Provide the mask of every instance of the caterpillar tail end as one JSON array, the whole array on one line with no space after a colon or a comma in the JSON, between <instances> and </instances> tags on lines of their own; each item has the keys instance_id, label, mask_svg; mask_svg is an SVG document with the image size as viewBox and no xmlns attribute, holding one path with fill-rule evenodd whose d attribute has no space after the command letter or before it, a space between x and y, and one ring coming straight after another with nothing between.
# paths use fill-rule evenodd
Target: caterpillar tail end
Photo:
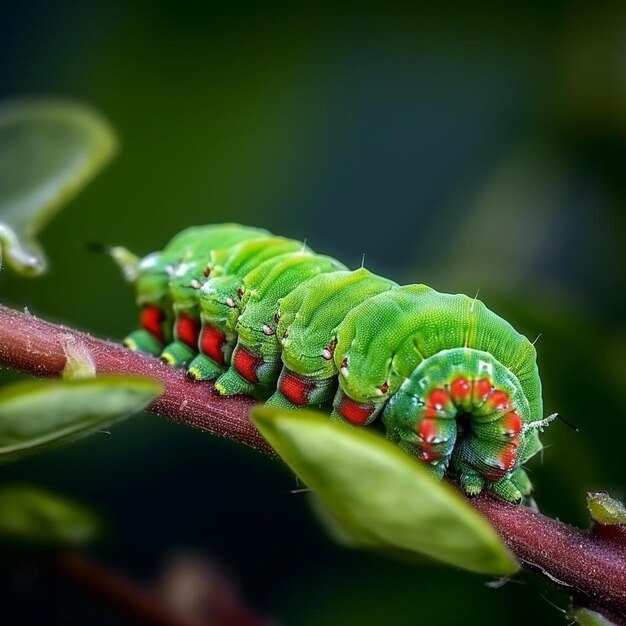
<instances>
[{"instance_id":1,"label":"caterpillar tail end","mask_svg":"<svg viewBox=\"0 0 626 626\"><path fill-rule=\"evenodd\" d=\"M161 342L153 335L145 329L138 329L126 337L123 341L123 345L133 351L146 353L155 356L159 356L163 349L163 343Z\"/></svg>"},{"instance_id":2,"label":"caterpillar tail end","mask_svg":"<svg viewBox=\"0 0 626 626\"><path fill-rule=\"evenodd\" d=\"M161 359L168 364L176 367L187 366L194 357L195 353L190 347L183 343L178 341L175 341L166 347L161 354Z\"/></svg>"},{"instance_id":3,"label":"caterpillar tail end","mask_svg":"<svg viewBox=\"0 0 626 626\"><path fill-rule=\"evenodd\" d=\"M224 369L218 365L209 357L203 354L199 354L193 359L189 365L187 372L188 377L193 380L201 381L214 380L224 373Z\"/></svg>"}]
</instances>

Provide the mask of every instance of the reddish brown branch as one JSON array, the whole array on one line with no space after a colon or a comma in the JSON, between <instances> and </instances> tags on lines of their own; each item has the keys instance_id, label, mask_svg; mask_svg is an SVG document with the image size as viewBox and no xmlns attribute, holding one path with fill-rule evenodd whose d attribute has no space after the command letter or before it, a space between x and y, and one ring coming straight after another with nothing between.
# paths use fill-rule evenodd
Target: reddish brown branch
<instances>
[{"instance_id":1,"label":"reddish brown branch","mask_svg":"<svg viewBox=\"0 0 626 626\"><path fill-rule=\"evenodd\" d=\"M172 609L154 592L101 565L82 554L71 552L60 555L54 563L54 570L63 578L100 602L105 604L132 623L147 626L209 626L208 621L182 615ZM269 626L269 622L255 616L246 608L233 603L220 605L217 601L211 612L210 624L217 626Z\"/></svg>"},{"instance_id":2,"label":"reddish brown branch","mask_svg":"<svg viewBox=\"0 0 626 626\"><path fill-rule=\"evenodd\" d=\"M130 352L119 345L97 339L69 328L42 321L32 316L0 306L0 362L31 374L42 376L59 376L65 365L64 345L73 339L83 342L92 354L98 372L146 375L164 383L165 393L149 408L155 413L233 440L271 454L271 448L259 435L249 419L249 410L254 401L246 397L224 398L212 393L211 386L188 381L183 372L163 365L156 359ZM606 606L622 616L626 616L626 548L624 542L618 542L568 526L522 507L516 507L488 497L475 499L475 506L499 532L509 547L523 563L590 602Z\"/></svg>"},{"instance_id":3,"label":"reddish brown branch","mask_svg":"<svg viewBox=\"0 0 626 626\"><path fill-rule=\"evenodd\" d=\"M473 501L476 507L496 529L511 550L525 565L559 585L568 588L572 595L578 596L589 604L610 607L619 615L612 617L622 620L615 622L626 624L626 543L612 540L565 524L535 512L528 508L507 504L488 496L482 496Z\"/></svg>"},{"instance_id":4,"label":"reddish brown branch","mask_svg":"<svg viewBox=\"0 0 626 626\"><path fill-rule=\"evenodd\" d=\"M164 385L165 391L149 408L153 413L207 431L212 434L232 439L269 454L274 454L271 448L255 429L249 418L249 411L254 402L252 398L241 396L225 398L215 393L211 384L193 382L187 379L183 371L169 367L156 358L132 352L119 344L104 341L70 328L44 321L32 315L14 310L0 305L0 363L36 376L60 376L66 364L65 346L72 341L82 343L88 350L99 374L133 374L154 378Z\"/></svg>"}]
</instances>

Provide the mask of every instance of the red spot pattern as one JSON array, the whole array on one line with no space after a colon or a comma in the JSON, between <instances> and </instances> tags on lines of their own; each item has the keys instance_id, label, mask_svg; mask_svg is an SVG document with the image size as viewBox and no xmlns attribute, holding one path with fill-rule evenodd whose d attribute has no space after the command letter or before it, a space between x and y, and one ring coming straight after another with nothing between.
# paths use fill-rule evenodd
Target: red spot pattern
<instances>
[{"instance_id":1,"label":"red spot pattern","mask_svg":"<svg viewBox=\"0 0 626 626\"><path fill-rule=\"evenodd\" d=\"M506 392L499 390L494 390L489 397L489 401L493 406L497 410L505 410L510 408L510 403L509 396Z\"/></svg>"},{"instance_id":2,"label":"red spot pattern","mask_svg":"<svg viewBox=\"0 0 626 626\"><path fill-rule=\"evenodd\" d=\"M198 345L198 341L200 330L200 321L187 315L181 315L178 319L176 329L177 339L195 350Z\"/></svg>"},{"instance_id":3,"label":"red spot pattern","mask_svg":"<svg viewBox=\"0 0 626 626\"><path fill-rule=\"evenodd\" d=\"M375 410L375 405L369 404L359 403L344 395L343 396L337 410L346 420L356 425L364 425Z\"/></svg>"},{"instance_id":4,"label":"red spot pattern","mask_svg":"<svg viewBox=\"0 0 626 626\"><path fill-rule=\"evenodd\" d=\"M448 394L445 389L441 388L434 388L430 393L428 399L428 405L437 410L443 410L448 403L450 398Z\"/></svg>"},{"instance_id":5,"label":"red spot pattern","mask_svg":"<svg viewBox=\"0 0 626 626\"><path fill-rule=\"evenodd\" d=\"M160 341L164 341L162 326L165 316L163 312L159 307L153 306L145 306L142 310L140 316L140 326L150 333Z\"/></svg>"},{"instance_id":6,"label":"red spot pattern","mask_svg":"<svg viewBox=\"0 0 626 626\"><path fill-rule=\"evenodd\" d=\"M492 389L492 384L490 380L486 378L475 380L473 389L474 393L474 402L482 402L490 393Z\"/></svg>"},{"instance_id":7,"label":"red spot pattern","mask_svg":"<svg viewBox=\"0 0 626 626\"><path fill-rule=\"evenodd\" d=\"M223 347L226 341L226 335L214 327L208 325L203 328L200 341L200 348L203 354L204 354L220 365L224 365L225 361L223 351Z\"/></svg>"},{"instance_id":8,"label":"red spot pattern","mask_svg":"<svg viewBox=\"0 0 626 626\"><path fill-rule=\"evenodd\" d=\"M434 451L427 446L423 446L418 456L424 462L428 463L442 459L442 454Z\"/></svg>"},{"instance_id":9,"label":"red spot pattern","mask_svg":"<svg viewBox=\"0 0 626 626\"><path fill-rule=\"evenodd\" d=\"M437 425L435 419L424 419L420 422L419 429L419 435L424 442L428 443L432 443L437 434Z\"/></svg>"},{"instance_id":10,"label":"red spot pattern","mask_svg":"<svg viewBox=\"0 0 626 626\"><path fill-rule=\"evenodd\" d=\"M259 381L257 371L260 365L262 365L263 361L261 357L257 356L245 348L241 347L237 347L233 356L233 367L248 381L252 383L258 383Z\"/></svg>"},{"instance_id":11,"label":"red spot pattern","mask_svg":"<svg viewBox=\"0 0 626 626\"><path fill-rule=\"evenodd\" d=\"M518 435L521 431L523 426L523 422L521 417L515 411L511 411L505 415L502 422L505 429L505 434L514 437Z\"/></svg>"},{"instance_id":12,"label":"red spot pattern","mask_svg":"<svg viewBox=\"0 0 626 626\"><path fill-rule=\"evenodd\" d=\"M279 391L292 403L298 405L307 405L309 401L310 392L314 390L317 386L314 380L304 377L299 376L288 370L283 370L279 380L278 387Z\"/></svg>"},{"instance_id":13,"label":"red spot pattern","mask_svg":"<svg viewBox=\"0 0 626 626\"><path fill-rule=\"evenodd\" d=\"M500 461L504 467L503 474L507 473L514 465L516 460L517 454L517 450L518 446L513 444L506 447L500 457Z\"/></svg>"},{"instance_id":14,"label":"red spot pattern","mask_svg":"<svg viewBox=\"0 0 626 626\"><path fill-rule=\"evenodd\" d=\"M450 390L454 403L460 403L464 400L470 395L472 390L472 386L470 382L464 377L459 377L454 379L450 385Z\"/></svg>"}]
</instances>

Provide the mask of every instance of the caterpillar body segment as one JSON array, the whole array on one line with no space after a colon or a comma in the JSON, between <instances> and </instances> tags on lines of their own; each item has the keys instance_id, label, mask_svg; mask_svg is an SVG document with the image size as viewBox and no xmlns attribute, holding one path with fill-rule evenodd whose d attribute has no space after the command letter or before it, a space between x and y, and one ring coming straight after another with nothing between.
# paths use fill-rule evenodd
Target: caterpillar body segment
<instances>
[{"instance_id":1,"label":"caterpillar body segment","mask_svg":"<svg viewBox=\"0 0 626 626\"><path fill-rule=\"evenodd\" d=\"M485 486L508 501L518 501L524 494L511 480L512 473L518 472L517 485L525 483L518 467L540 449L536 432L526 426L542 419L541 387L532 344L481 302L463 295L442 294L419 285L396 288L384 296L372 298L350 313L338 328L335 360L341 360L339 387L333 405L333 418L342 418L353 424L369 424L388 401L384 419L389 436L405 449L428 463L437 475L443 475L452 459L453 468L467 494L476 496ZM464 435L457 439L459 428Z\"/></svg>"},{"instance_id":2,"label":"caterpillar body segment","mask_svg":"<svg viewBox=\"0 0 626 626\"><path fill-rule=\"evenodd\" d=\"M425 464L435 476L454 475L469 497L486 490L509 502L519 502L532 488L522 465L543 448L538 433L552 418L544 418L535 346L476 298L440 293L425 285L400 285L362 269L350 271L332 258L318 255L300 243L258 230L230 225L190 228L171 240L164 250L139 260L119 247L112 254L135 285L141 310L141 328L125 339L128 346L158 355L163 350L163 357L177 365L189 363L188 376L200 380L216 379L215 388L224 395L247 393L267 400L270 405L291 409L309 405L332 406L331 418L356 427L368 425L381 414L388 438Z\"/></svg>"},{"instance_id":3,"label":"caterpillar body segment","mask_svg":"<svg viewBox=\"0 0 626 626\"><path fill-rule=\"evenodd\" d=\"M283 366L275 392L268 401L269 405L293 408L324 403L332 400L335 392L338 368L333 357L337 343L336 328L344 319L348 312L373 296L388 291L397 285L392 281L373 274L364 268L351 271L340 271L319 275L305 282L279 301L277 335L282 347L282 358Z\"/></svg>"},{"instance_id":4,"label":"caterpillar body segment","mask_svg":"<svg viewBox=\"0 0 626 626\"><path fill-rule=\"evenodd\" d=\"M235 247L227 254L221 254L222 260L216 259L215 276L206 281L199 291L200 320L201 326L198 348L199 353L189 366L188 373L191 378L198 380L212 380L222 374L230 363L232 352L237 339L235 327L242 310L248 284L255 286L259 279L272 268L293 253L314 254L311 250L299 242L280 237L273 237L244 243ZM260 273L254 273L261 267Z\"/></svg>"},{"instance_id":5,"label":"caterpillar body segment","mask_svg":"<svg viewBox=\"0 0 626 626\"><path fill-rule=\"evenodd\" d=\"M338 330L338 341L334 360L341 363L339 379L339 395L335 402L336 412L340 414L350 400L376 405L377 409L395 393L421 362L443 350L460 347L467 347L489 352L500 362L506 364L518 379L523 391L531 406L533 419L542 419L541 385L536 366L534 346L500 317L492 312L481 302L463 295L443 294L423 285L411 285L395 288L386 296L376 296L350 312Z\"/></svg>"},{"instance_id":6,"label":"caterpillar body segment","mask_svg":"<svg viewBox=\"0 0 626 626\"><path fill-rule=\"evenodd\" d=\"M524 494L511 480L511 474L518 469L527 452L524 448L524 425L532 421L532 411L516 376L489 353L471 348L461 347L442 351L424 359L386 405L383 417L388 437L410 453L426 462L436 476L442 477L452 461L454 471L459 477L462 486L469 495L477 495L485 486L507 500L520 500ZM518 485L522 477L518 476Z\"/></svg>"},{"instance_id":7,"label":"caterpillar body segment","mask_svg":"<svg viewBox=\"0 0 626 626\"><path fill-rule=\"evenodd\" d=\"M293 291L299 285L320 274L346 269L342 264L330 257L317 255L306 252L299 252L278 256L279 262L266 261L244 279L245 290L242 300L242 311L236 323L237 342L233 352L231 365L227 372L218 379L215 386L218 391L224 395L243 393L268 395L270 387L275 387L281 368L281 344L277 336L278 314L278 303L280 299Z\"/></svg>"},{"instance_id":8,"label":"caterpillar body segment","mask_svg":"<svg viewBox=\"0 0 626 626\"><path fill-rule=\"evenodd\" d=\"M123 342L131 349L159 355L165 346L173 339L174 319L173 301L170 292L170 285L175 269L181 262L204 258L206 251L211 249L222 241L228 241L235 233L243 231L250 233L263 231L234 224L189 227L171 239L161 251L151 253L140 259L120 246L110 249L111 255L121 268L128 280L134 284L137 304L140 308L139 329L128 335Z\"/></svg>"},{"instance_id":9,"label":"caterpillar body segment","mask_svg":"<svg viewBox=\"0 0 626 626\"><path fill-rule=\"evenodd\" d=\"M173 326L173 341L162 350L161 358L170 364L180 366L187 365L196 353L200 329L200 319L198 291L206 278L207 270L207 259L218 250L228 250L240 242L266 238L270 234L264 230L233 225L228 225L208 237L196 241L194 246L189 248L174 267L169 283L169 297L173 304L174 321Z\"/></svg>"},{"instance_id":10,"label":"caterpillar body segment","mask_svg":"<svg viewBox=\"0 0 626 626\"><path fill-rule=\"evenodd\" d=\"M339 374L338 381L339 387L334 399L331 418L345 421L358 426L370 424L380 413L388 399L396 392L422 359L410 338L416 331L417 312L422 305L425 296L435 291L429 287L419 284L398 287L363 301L359 306L351 310L335 331L337 342L333 357Z\"/></svg>"},{"instance_id":11,"label":"caterpillar body segment","mask_svg":"<svg viewBox=\"0 0 626 626\"><path fill-rule=\"evenodd\" d=\"M267 236L262 238L245 241L229 249L215 250L211 256L209 278L225 275L235 277L240 280L266 260L284 253L302 251L313 252L302 242L278 236Z\"/></svg>"}]
</instances>

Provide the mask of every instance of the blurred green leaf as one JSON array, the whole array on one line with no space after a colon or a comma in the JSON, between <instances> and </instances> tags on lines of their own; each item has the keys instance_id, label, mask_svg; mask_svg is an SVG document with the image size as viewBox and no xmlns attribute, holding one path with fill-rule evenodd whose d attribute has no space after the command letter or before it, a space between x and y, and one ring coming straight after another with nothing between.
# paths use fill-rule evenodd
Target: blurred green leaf
<instances>
[{"instance_id":1,"label":"blurred green leaf","mask_svg":"<svg viewBox=\"0 0 626 626\"><path fill-rule=\"evenodd\" d=\"M62 205L66 203L93 177L112 156L116 147L115 135L108 123L93 110L82 104L52 100L17 100L0 105L0 251L6 264L19 273L32 276L41 274L46 268L46 258L35 237Z\"/></svg>"},{"instance_id":2,"label":"blurred green leaf","mask_svg":"<svg viewBox=\"0 0 626 626\"><path fill-rule=\"evenodd\" d=\"M616 626L615 622L608 619L601 614L590 609L577 607L571 610L570 618L575 620L575 622L581 626Z\"/></svg>"},{"instance_id":3,"label":"blurred green leaf","mask_svg":"<svg viewBox=\"0 0 626 626\"><path fill-rule=\"evenodd\" d=\"M263 435L289 465L318 496L335 519L343 535L348 530L357 543L404 554L415 553L476 572L504 575L512 574L519 569L519 564L505 547L492 527L460 496L448 485L433 478L424 467L398 448L371 431L352 429L330 422L326 416L310 411L284 412L266 407L259 407L253 410L253 421Z\"/></svg>"},{"instance_id":4,"label":"blurred green leaf","mask_svg":"<svg viewBox=\"0 0 626 626\"><path fill-rule=\"evenodd\" d=\"M64 545L80 545L91 541L98 532L100 525L96 516L88 509L63 497L48 492L36 486L24 485L3 485L0 489L0 539L30 543L43 544L47 546Z\"/></svg>"},{"instance_id":5,"label":"blurred green leaf","mask_svg":"<svg viewBox=\"0 0 626 626\"><path fill-rule=\"evenodd\" d=\"M626 524L626 509L623 503L602 492L587 493L587 506L593 520L599 524L604 525L609 525Z\"/></svg>"},{"instance_id":6,"label":"blurred green leaf","mask_svg":"<svg viewBox=\"0 0 626 626\"><path fill-rule=\"evenodd\" d=\"M0 461L17 459L26 454L80 438L96 430L104 428L143 409L163 390L157 382L145 378L124 376L102 376L90 379L34 381L22 382L3 387L0 391Z\"/></svg>"}]
</instances>

